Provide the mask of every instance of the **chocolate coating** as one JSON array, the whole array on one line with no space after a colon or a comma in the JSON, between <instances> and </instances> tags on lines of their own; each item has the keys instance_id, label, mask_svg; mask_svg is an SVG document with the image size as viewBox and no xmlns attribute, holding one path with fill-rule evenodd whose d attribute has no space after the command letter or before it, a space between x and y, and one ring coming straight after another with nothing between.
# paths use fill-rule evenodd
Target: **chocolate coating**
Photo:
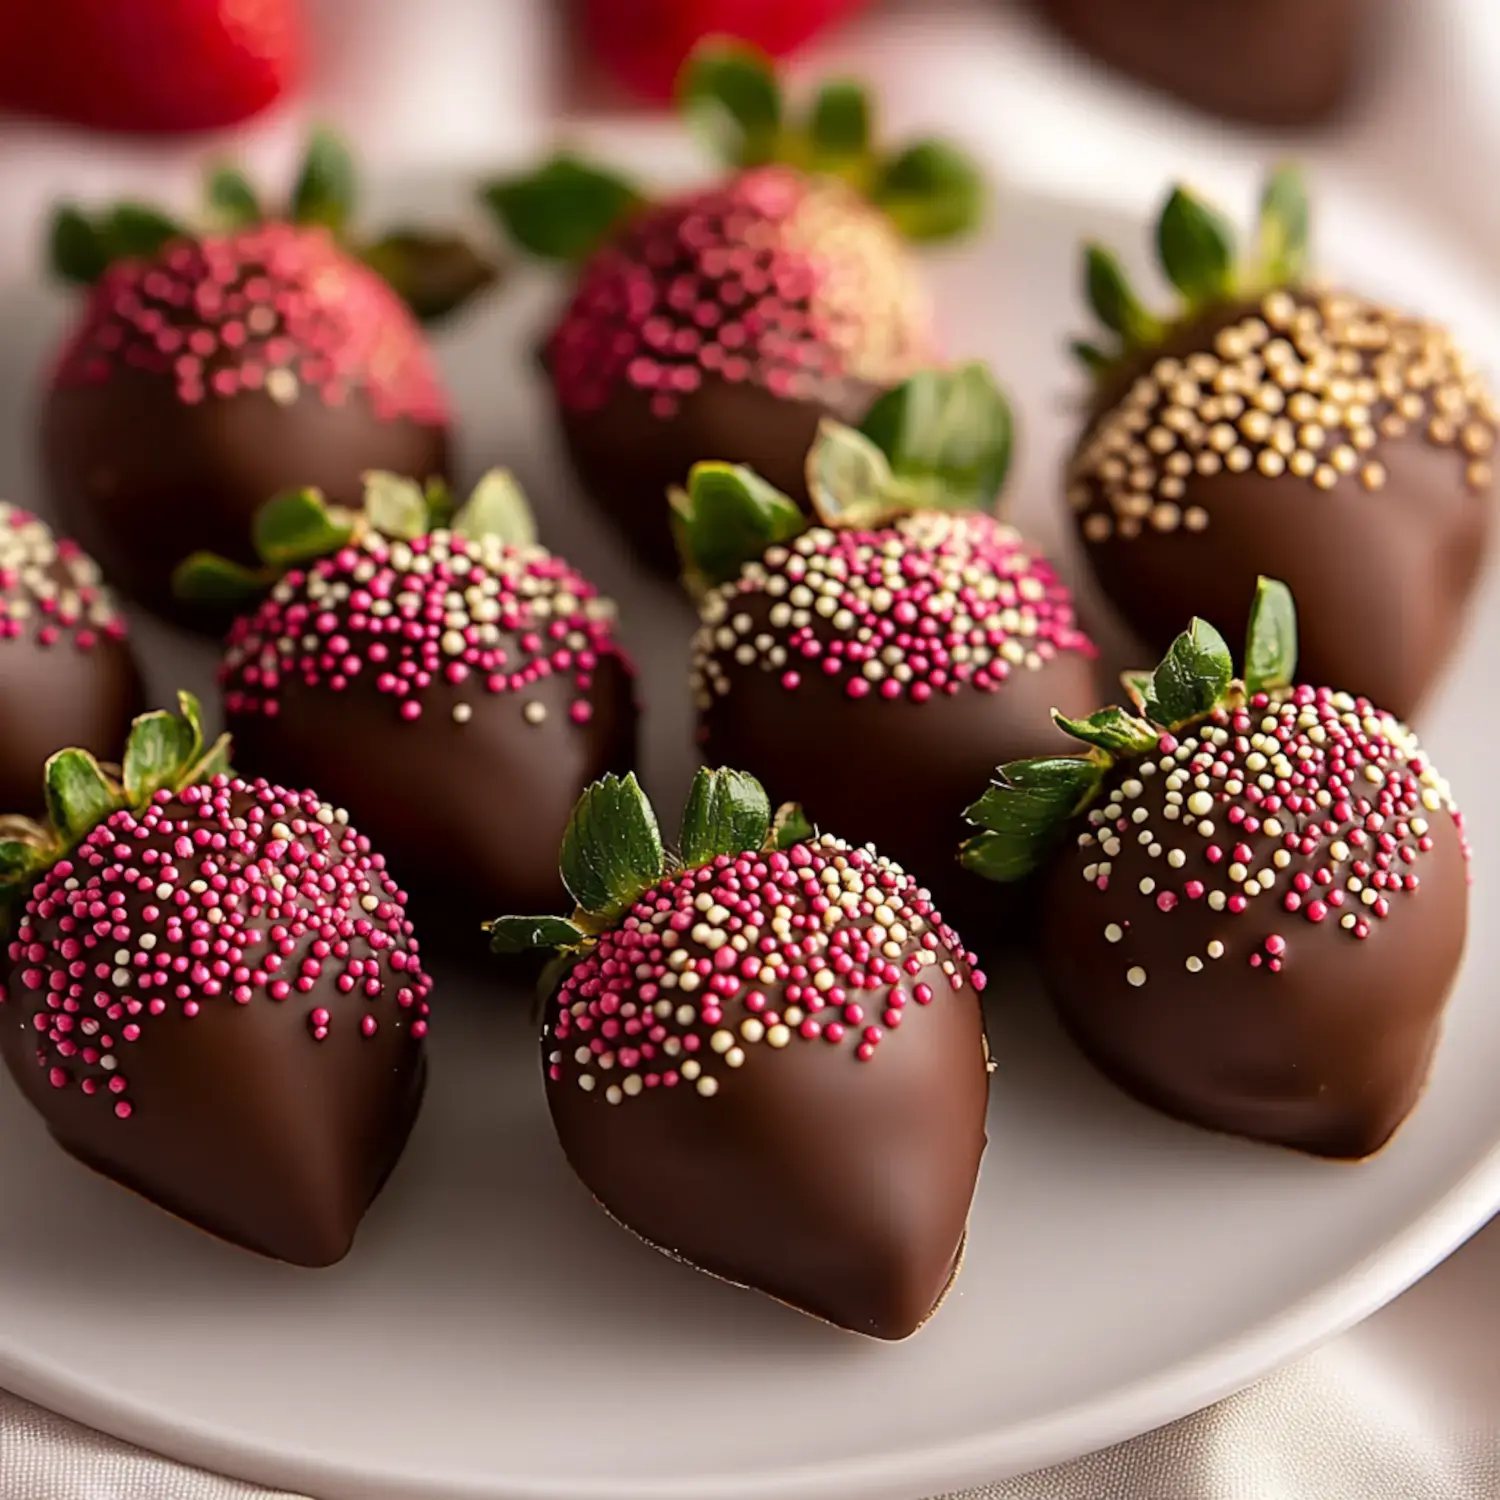
<instances>
[{"instance_id":1,"label":"chocolate coating","mask_svg":"<svg viewBox=\"0 0 1500 1500\"><path fill-rule=\"evenodd\" d=\"M1075 625L1070 596L1047 564L1024 551L1014 530L987 517L911 517L887 531L833 533L820 529L769 555L782 561L747 568L739 580L707 595L694 651L702 752L709 763L738 766L757 776L778 797L795 795L816 825L839 829L853 841L873 842L935 890L948 908L963 912L974 891L954 862L965 827L962 814L1005 760L1067 750L1073 743L1051 722L1050 710L1086 715L1097 703L1093 646ZM803 585L822 598L825 579L841 607L826 614L792 599L799 563ZM873 629L876 679L860 661L833 655L851 648L864 655L858 632ZM985 600L973 592L982 577L997 591ZM957 592L968 589L971 596L956 619ZM830 675L823 664L837 659L842 669ZM824 557L839 559L826 574Z\"/></svg>"},{"instance_id":2,"label":"chocolate coating","mask_svg":"<svg viewBox=\"0 0 1500 1500\"><path fill-rule=\"evenodd\" d=\"M727 1280L757 1289L841 1327L886 1340L906 1337L928 1319L956 1275L985 1134L988 1072L976 975L958 939L916 892L914 882L875 858L826 838L785 855L747 855L665 881L635 905L644 923L626 938L613 934L571 974L550 1006L542 1043L549 1105L565 1152L583 1182L608 1211L657 1248ZM772 892L785 913L787 938L766 934L756 946L775 974L744 977L714 958L766 916ZM811 900L827 888L829 871L847 898L837 921L812 916ZM806 964L814 980L840 954L850 962L833 988L791 981L789 965ZM717 978L689 992L680 977L699 963Z\"/></svg>"},{"instance_id":3,"label":"chocolate coating","mask_svg":"<svg viewBox=\"0 0 1500 1500\"><path fill-rule=\"evenodd\" d=\"M669 420L652 414L650 397L630 387L621 387L601 409L585 411L558 408L569 456L582 485L639 559L658 574L675 575L681 567L670 523L669 487L683 484L694 463L709 459L747 465L806 510L810 510L805 471L807 456L824 416L852 424L862 419L879 390L855 383L821 401L779 396L751 383L732 385L711 376L681 402Z\"/></svg>"},{"instance_id":4,"label":"chocolate coating","mask_svg":"<svg viewBox=\"0 0 1500 1500\"><path fill-rule=\"evenodd\" d=\"M47 759L60 748L77 745L105 761L115 758L134 717L145 709L141 676L126 637L125 623L109 591L102 586L97 566L73 542L56 539L44 523L27 513L0 501L0 812L40 818L46 814L42 770Z\"/></svg>"},{"instance_id":5,"label":"chocolate coating","mask_svg":"<svg viewBox=\"0 0 1500 1500\"><path fill-rule=\"evenodd\" d=\"M420 1103L425 1075L423 1044L429 992L401 895L359 836L312 795L228 782L161 799L143 814L115 813L71 858L44 877L21 914L0 1009L0 1055L63 1149L191 1223L261 1254L307 1266L329 1265L346 1255L361 1218L399 1158ZM86 922L89 907L118 897L112 928L101 934ZM209 892L192 893L193 883L221 880L217 923L206 920ZM102 960L107 980L72 977ZM287 880L279 891L265 883L273 871ZM130 850L128 867L114 853L123 842ZM165 900L162 885L187 901ZM81 888L66 891L70 871Z\"/></svg>"},{"instance_id":6,"label":"chocolate coating","mask_svg":"<svg viewBox=\"0 0 1500 1500\"><path fill-rule=\"evenodd\" d=\"M1077 45L1113 67L1205 111L1262 125L1293 126L1317 122L1336 112L1355 90L1381 8L1374 0L1236 0L1230 4L1204 4L1192 0L1034 0L1039 11Z\"/></svg>"},{"instance_id":7,"label":"chocolate coating","mask_svg":"<svg viewBox=\"0 0 1500 1500\"><path fill-rule=\"evenodd\" d=\"M804 461L820 416L858 421L878 392L900 381L931 359L930 314L911 254L886 216L845 187L779 165L746 171L718 185L645 210L584 266L569 305L547 342L544 356L567 446L582 484L644 562L663 572L677 573L666 493L699 460L747 462L784 491L805 501Z\"/></svg>"},{"instance_id":8,"label":"chocolate coating","mask_svg":"<svg viewBox=\"0 0 1500 1500\"><path fill-rule=\"evenodd\" d=\"M128 595L169 618L211 629L226 623L202 607L187 608L171 594L172 571L188 553L201 548L252 565L251 526L255 514L273 495L292 488L319 487L331 502L356 508L362 503L362 474L374 468L425 477L448 471L447 405L425 337L386 283L337 250L322 232L274 225L228 237L170 245L158 262L122 262L95 288L59 363L42 415L42 456L48 493L57 512Z\"/></svg>"},{"instance_id":9,"label":"chocolate coating","mask_svg":"<svg viewBox=\"0 0 1500 1500\"><path fill-rule=\"evenodd\" d=\"M1285 580L1298 601L1302 672L1308 680L1337 681L1404 716L1414 713L1461 635L1467 604L1484 557L1493 506L1494 404L1470 366L1439 329L1347 297L1275 294L1207 315L1107 387L1070 468L1070 494L1089 561L1105 591L1153 652L1164 651L1184 621L1196 615L1211 620L1231 641L1241 639L1258 574ZM1271 367L1262 356L1277 340L1289 356ZM1172 441L1165 454L1147 445L1155 432Z\"/></svg>"},{"instance_id":10,"label":"chocolate coating","mask_svg":"<svg viewBox=\"0 0 1500 1500\"><path fill-rule=\"evenodd\" d=\"M410 546L373 536L286 578L265 605L235 624L221 674L227 724L234 736L236 766L275 781L315 785L345 808L385 855L412 899L422 930L482 954L481 924L502 912L557 909L566 904L556 854L574 804L585 785L609 771L625 772L634 761L636 716L632 670L613 639L613 610L577 572L539 548L512 549L438 532ZM273 680L264 672L267 659L279 663Z\"/></svg>"},{"instance_id":11,"label":"chocolate coating","mask_svg":"<svg viewBox=\"0 0 1500 1500\"><path fill-rule=\"evenodd\" d=\"M1047 890L1043 967L1047 989L1071 1035L1100 1070L1144 1103L1201 1126L1334 1158L1362 1158L1378 1151L1417 1103L1438 1038L1443 1006L1464 950L1468 901L1467 850L1450 799L1408 733L1387 715L1342 696L1330 709L1304 690L1290 717L1307 712L1328 737L1320 744L1293 730L1289 756L1268 749L1266 776L1282 780L1299 744L1312 748L1288 781L1304 795L1331 789L1332 805L1276 809L1224 790L1242 773L1250 743L1230 718L1215 721L1231 738L1200 762L1201 737L1185 734L1180 758L1162 756L1118 767L1090 814L1087 831L1058 861ZM1194 797L1193 768L1229 757L1227 776L1208 775L1207 835L1180 803L1178 819L1166 817L1175 772L1188 766L1178 794ZM1253 708L1242 722L1257 735L1264 713ZM1231 807L1267 821L1230 823ZM1245 882L1259 878L1261 893L1248 898Z\"/></svg>"}]
</instances>

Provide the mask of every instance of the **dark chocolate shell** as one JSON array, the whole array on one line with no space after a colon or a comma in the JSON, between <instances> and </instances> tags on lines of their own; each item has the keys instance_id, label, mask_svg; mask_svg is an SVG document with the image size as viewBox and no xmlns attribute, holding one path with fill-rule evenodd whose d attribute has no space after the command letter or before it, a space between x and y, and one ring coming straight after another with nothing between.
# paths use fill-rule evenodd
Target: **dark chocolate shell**
<instances>
[{"instance_id":1,"label":"dark chocolate shell","mask_svg":"<svg viewBox=\"0 0 1500 1500\"><path fill-rule=\"evenodd\" d=\"M144 705L142 679L126 637L126 625L94 562L74 542L58 538L36 517L0 500L0 809L35 818L44 815L42 767L60 745L77 745L106 760L113 758Z\"/></svg>"},{"instance_id":2,"label":"dark chocolate shell","mask_svg":"<svg viewBox=\"0 0 1500 1500\"><path fill-rule=\"evenodd\" d=\"M423 477L445 473L448 463L448 404L425 334L386 282L340 250L324 230L270 223L223 237L172 241L154 258L119 262L94 287L49 388L42 420L44 473L55 510L125 593L168 617L203 624L209 616L173 597L172 570L189 553L205 549L250 565L256 560L251 541L253 518L272 496L291 488L318 487L331 503L358 507L366 471L378 469Z\"/></svg>"},{"instance_id":3,"label":"dark chocolate shell","mask_svg":"<svg viewBox=\"0 0 1500 1500\"><path fill-rule=\"evenodd\" d=\"M877 394L931 361L930 314L911 252L887 216L844 186L779 165L752 169L725 183L644 211L585 265L571 302L547 342L545 358L565 436L581 481L639 556L659 571L676 572L666 493L699 460L740 461L805 503L804 461L821 416L857 421Z\"/></svg>"},{"instance_id":4,"label":"dark chocolate shell","mask_svg":"<svg viewBox=\"0 0 1500 1500\"><path fill-rule=\"evenodd\" d=\"M1072 461L1068 490L1088 558L1105 592L1152 650L1164 650L1187 617L1210 617L1233 639L1246 624L1223 601L1251 600L1260 574L1285 580L1298 600L1303 674L1309 680L1337 682L1402 716L1413 714L1456 643L1485 549L1494 499L1495 405L1474 367L1440 328L1345 294L1277 292L1197 318L1110 383Z\"/></svg>"},{"instance_id":5,"label":"dark chocolate shell","mask_svg":"<svg viewBox=\"0 0 1500 1500\"><path fill-rule=\"evenodd\" d=\"M759 1290L841 1327L884 1339L905 1338L931 1315L956 1274L985 1136L987 1063L978 993L984 978L914 881L884 859L826 836L786 852L742 854L670 877L646 893L567 977L549 1006L542 1046L549 1104L567 1158L602 1206L649 1243L716 1276Z\"/></svg>"},{"instance_id":6,"label":"dark chocolate shell","mask_svg":"<svg viewBox=\"0 0 1500 1500\"><path fill-rule=\"evenodd\" d=\"M1058 861L1047 891L1043 963L1046 986L1068 1030L1102 1071L1145 1103L1205 1127L1331 1157L1360 1158L1379 1150L1419 1100L1465 940L1468 904L1467 847L1451 795L1408 730L1388 714L1348 695L1302 688L1227 710L1111 773L1074 844Z\"/></svg>"},{"instance_id":7,"label":"dark chocolate shell","mask_svg":"<svg viewBox=\"0 0 1500 1500\"><path fill-rule=\"evenodd\" d=\"M709 763L742 766L777 794L795 792L813 823L880 846L953 906L969 883L953 864L965 808L999 762L1066 749L1072 744L1052 723L1050 709L1085 715L1097 701L1093 645L1077 626L1070 594L1047 562L1026 550L1015 530L985 514L922 512L875 531L813 529L705 596L694 646L693 679L703 751Z\"/></svg>"},{"instance_id":8,"label":"dark chocolate shell","mask_svg":"<svg viewBox=\"0 0 1500 1500\"><path fill-rule=\"evenodd\" d=\"M381 858L336 809L311 795L224 779L159 796L143 812L117 811L40 880L18 915L0 1007L0 1052L25 1095L69 1153L191 1223L261 1254L303 1265L326 1266L346 1255L362 1216L399 1158L421 1101L429 989L404 903Z\"/></svg>"},{"instance_id":9,"label":"dark chocolate shell","mask_svg":"<svg viewBox=\"0 0 1500 1500\"><path fill-rule=\"evenodd\" d=\"M368 533L333 555L287 573L259 609L235 622L220 675L227 724L234 736L236 765L273 781L313 785L345 808L387 858L416 905L423 932L444 931L478 952L480 925L498 910L555 908L565 899L555 852L582 787L607 771L627 771L635 758L634 672L615 640L613 607L573 568L537 546L508 546L490 535L475 541L441 530L406 542Z\"/></svg>"}]
</instances>

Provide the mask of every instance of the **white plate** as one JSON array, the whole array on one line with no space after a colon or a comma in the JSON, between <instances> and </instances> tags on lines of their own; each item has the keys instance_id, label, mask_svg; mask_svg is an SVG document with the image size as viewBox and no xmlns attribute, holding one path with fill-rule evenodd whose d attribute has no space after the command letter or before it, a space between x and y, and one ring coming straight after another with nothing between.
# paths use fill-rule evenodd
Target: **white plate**
<instances>
[{"instance_id":1,"label":"white plate","mask_svg":"<svg viewBox=\"0 0 1500 1500\"><path fill-rule=\"evenodd\" d=\"M410 1149L343 1266L317 1274L270 1264L199 1235L63 1158L6 1081L0 1096L0 1384L83 1421L192 1462L335 1500L908 1500L1038 1466L1143 1430L1222 1396L1376 1308L1441 1258L1500 1204L1500 1009L1492 1001L1500 933L1484 916L1500 844L1500 795L1491 764L1500 726L1481 643L1500 637L1500 593L1490 587L1463 665L1427 720L1427 740L1466 803L1477 850L1474 941L1429 1092L1414 1119L1376 1162L1355 1169L1216 1138L1139 1109L1091 1073L1064 1043L1025 973L996 974L988 1005L996 1058L990 1139L963 1278L941 1314L913 1342L888 1348L845 1335L671 1263L619 1231L570 1177L548 1128L523 1002L475 979L442 974L432 1038L433 1088ZM1081 320L1072 295L1076 239L1088 231L1139 245L1144 233L1101 212L1014 196L990 240L938 267L953 349L990 356L1022 401L1019 517L1037 537L1056 540L1055 475L1068 421L1060 337ZM468 468L507 459L528 479L551 539L623 597L651 708L647 776L664 802L681 796L688 739L681 683L687 616L664 595L654 601L565 489L519 334L544 294L523 288L445 341L468 427ZM1483 356L1500 364L1500 318L1457 268L1366 204L1336 202L1327 257L1375 290L1412 295L1460 321ZM0 491L26 500L32 384L64 308L14 286L0 308ZM207 654L149 629L157 688L207 682Z\"/></svg>"}]
</instances>

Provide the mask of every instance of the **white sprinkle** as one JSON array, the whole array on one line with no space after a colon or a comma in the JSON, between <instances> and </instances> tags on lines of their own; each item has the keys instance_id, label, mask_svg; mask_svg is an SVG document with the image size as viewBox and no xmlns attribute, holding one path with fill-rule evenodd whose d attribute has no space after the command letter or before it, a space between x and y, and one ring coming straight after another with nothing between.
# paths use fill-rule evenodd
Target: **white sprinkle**
<instances>
[{"instance_id":1,"label":"white sprinkle","mask_svg":"<svg viewBox=\"0 0 1500 1500\"><path fill-rule=\"evenodd\" d=\"M1121 941L1124 935L1123 928L1118 924L1112 923L1106 926L1104 933L1107 941L1113 944Z\"/></svg>"},{"instance_id":2,"label":"white sprinkle","mask_svg":"<svg viewBox=\"0 0 1500 1500\"><path fill-rule=\"evenodd\" d=\"M527 702L523 709L523 717L529 724L537 725L543 722L547 716L547 710L545 704L536 700Z\"/></svg>"},{"instance_id":3,"label":"white sprinkle","mask_svg":"<svg viewBox=\"0 0 1500 1500\"><path fill-rule=\"evenodd\" d=\"M1218 959L1225 953L1225 945L1219 940L1216 939L1209 942L1206 949L1211 959Z\"/></svg>"},{"instance_id":4,"label":"white sprinkle","mask_svg":"<svg viewBox=\"0 0 1500 1500\"><path fill-rule=\"evenodd\" d=\"M472 717L472 706L466 703L459 703L454 705L452 712L452 719L459 724L468 723Z\"/></svg>"},{"instance_id":5,"label":"white sprinkle","mask_svg":"<svg viewBox=\"0 0 1500 1500\"><path fill-rule=\"evenodd\" d=\"M1134 987L1141 987L1147 982L1147 974L1145 969L1139 966L1133 966L1127 972L1126 976L1128 983Z\"/></svg>"},{"instance_id":6,"label":"white sprinkle","mask_svg":"<svg viewBox=\"0 0 1500 1500\"><path fill-rule=\"evenodd\" d=\"M1192 973L1197 973L1202 971L1204 967L1202 959L1195 955L1190 955L1185 962L1186 969Z\"/></svg>"},{"instance_id":7,"label":"white sprinkle","mask_svg":"<svg viewBox=\"0 0 1500 1500\"><path fill-rule=\"evenodd\" d=\"M700 1077L696 1083L697 1092L704 1097L710 1097L717 1093L718 1087L717 1081L711 1077Z\"/></svg>"}]
</instances>

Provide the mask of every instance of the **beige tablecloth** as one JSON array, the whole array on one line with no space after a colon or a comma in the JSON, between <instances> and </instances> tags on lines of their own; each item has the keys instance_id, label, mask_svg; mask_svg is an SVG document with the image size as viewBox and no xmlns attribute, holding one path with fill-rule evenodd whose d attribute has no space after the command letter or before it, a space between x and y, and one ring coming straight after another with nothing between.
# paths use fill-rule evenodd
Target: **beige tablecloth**
<instances>
[{"instance_id":1,"label":"beige tablecloth","mask_svg":"<svg viewBox=\"0 0 1500 1500\"><path fill-rule=\"evenodd\" d=\"M1360 1327L1233 1399L1136 1440L1040 1474L1001 1482L948 1500L1496 1500L1500 1495L1500 1220L1425 1280ZM302 1500L182 1467L61 1419L0 1392L0 1500Z\"/></svg>"}]
</instances>

